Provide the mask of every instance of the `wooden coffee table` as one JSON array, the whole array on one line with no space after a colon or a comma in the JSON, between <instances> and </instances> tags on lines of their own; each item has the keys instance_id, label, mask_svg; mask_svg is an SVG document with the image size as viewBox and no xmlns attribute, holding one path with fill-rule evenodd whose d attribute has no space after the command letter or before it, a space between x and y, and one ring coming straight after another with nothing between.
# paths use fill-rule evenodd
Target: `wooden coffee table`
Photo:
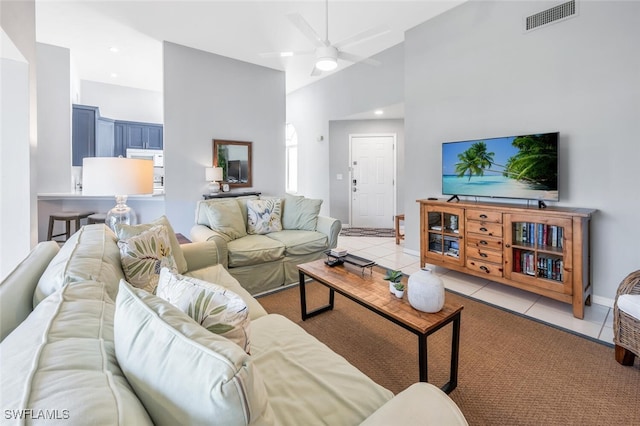
<instances>
[{"instance_id":1,"label":"wooden coffee table","mask_svg":"<svg viewBox=\"0 0 640 426\"><path fill-rule=\"evenodd\" d=\"M378 267L368 268L363 271L359 268L351 265L328 267L322 259L298 265L300 285L299 284L302 321L334 308L334 291L410 331L418 336L419 363L419 379L423 382L428 382L427 337L451 322L453 328L452 339L450 373L450 380L440 388L448 394L457 387L458 360L459 354L460 321L463 305L446 301L442 310L436 313L425 313L412 308L405 298L399 299L389 292L388 281L383 280L385 269ZM310 277L329 288L329 304L307 312L306 299L305 277Z\"/></svg>"}]
</instances>

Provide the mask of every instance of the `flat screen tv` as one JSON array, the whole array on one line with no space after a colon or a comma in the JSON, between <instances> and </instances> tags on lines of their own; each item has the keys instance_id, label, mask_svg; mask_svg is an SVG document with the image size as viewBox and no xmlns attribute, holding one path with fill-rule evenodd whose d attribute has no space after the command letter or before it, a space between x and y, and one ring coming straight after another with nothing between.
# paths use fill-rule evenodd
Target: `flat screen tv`
<instances>
[{"instance_id":1,"label":"flat screen tv","mask_svg":"<svg viewBox=\"0 0 640 426\"><path fill-rule=\"evenodd\" d=\"M510 198L553 201L558 201L558 132L451 142L442 143L442 195Z\"/></svg>"}]
</instances>

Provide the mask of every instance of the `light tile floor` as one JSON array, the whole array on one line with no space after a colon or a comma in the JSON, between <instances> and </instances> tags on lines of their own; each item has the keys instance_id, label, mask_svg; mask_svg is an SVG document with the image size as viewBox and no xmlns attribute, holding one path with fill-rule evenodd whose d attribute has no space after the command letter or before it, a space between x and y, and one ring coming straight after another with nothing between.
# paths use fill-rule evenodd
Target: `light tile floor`
<instances>
[{"instance_id":1,"label":"light tile floor","mask_svg":"<svg viewBox=\"0 0 640 426\"><path fill-rule=\"evenodd\" d=\"M446 288L457 292L563 328L611 344L613 343L613 310L606 306L594 304L585 307L585 318L581 320L573 317L571 305L508 286L443 268L435 267L435 271L443 280ZM338 246L346 249L351 253L372 260L384 267L401 270L408 275L420 269L419 257L404 252L404 244L396 245L394 238L369 237L351 237L339 236Z\"/></svg>"}]
</instances>

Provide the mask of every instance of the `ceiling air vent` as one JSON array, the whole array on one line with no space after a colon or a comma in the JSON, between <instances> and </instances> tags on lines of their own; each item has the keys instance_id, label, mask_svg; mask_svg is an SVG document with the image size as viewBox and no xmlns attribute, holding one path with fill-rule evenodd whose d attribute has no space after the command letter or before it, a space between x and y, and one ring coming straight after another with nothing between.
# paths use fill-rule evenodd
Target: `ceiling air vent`
<instances>
[{"instance_id":1,"label":"ceiling air vent","mask_svg":"<svg viewBox=\"0 0 640 426\"><path fill-rule=\"evenodd\" d=\"M530 31L555 22L572 17L576 14L576 0L572 0L530 16L526 17L525 24L525 31Z\"/></svg>"}]
</instances>

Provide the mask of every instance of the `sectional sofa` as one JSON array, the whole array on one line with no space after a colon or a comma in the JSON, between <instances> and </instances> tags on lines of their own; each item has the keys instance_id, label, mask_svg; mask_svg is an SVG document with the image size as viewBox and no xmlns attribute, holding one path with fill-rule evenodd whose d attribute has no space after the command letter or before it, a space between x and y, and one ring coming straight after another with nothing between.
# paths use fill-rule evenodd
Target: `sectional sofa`
<instances>
[{"instance_id":1,"label":"sectional sofa","mask_svg":"<svg viewBox=\"0 0 640 426\"><path fill-rule=\"evenodd\" d=\"M190 233L192 241L211 241L215 243L217 260L254 296L298 281L298 273L296 265L325 257L324 251L336 247L342 223L337 219L319 215L322 200L311 199L287 194L283 198L248 196L234 198L202 200L198 202L195 214L195 224ZM274 230L268 229L256 232L250 230L249 204L261 200L277 200L282 202L275 208L281 224L281 229Z\"/></svg>"},{"instance_id":2,"label":"sectional sofa","mask_svg":"<svg viewBox=\"0 0 640 426\"><path fill-rule=\"evenodd\" d=\"M212 242L186 244L177 248L182 259L183 276L214 282L237 295L247 304L251 333L250 354L223 336L209 332L179 309L155 295L126 283L116 235L104 225L87 225L75 234L60 248L53 242L40 243L20 265L0 284L1 339L0 350L0 390L3 424L114 424L129 425L160 424L236 424L313 425L466 424L464 417L453 401L436 387L425 383L415 384L396 396L367 377L340 356L283 316L268 313L221 265L211 261L215 246Z\"/></svg>"}]
</instances>

